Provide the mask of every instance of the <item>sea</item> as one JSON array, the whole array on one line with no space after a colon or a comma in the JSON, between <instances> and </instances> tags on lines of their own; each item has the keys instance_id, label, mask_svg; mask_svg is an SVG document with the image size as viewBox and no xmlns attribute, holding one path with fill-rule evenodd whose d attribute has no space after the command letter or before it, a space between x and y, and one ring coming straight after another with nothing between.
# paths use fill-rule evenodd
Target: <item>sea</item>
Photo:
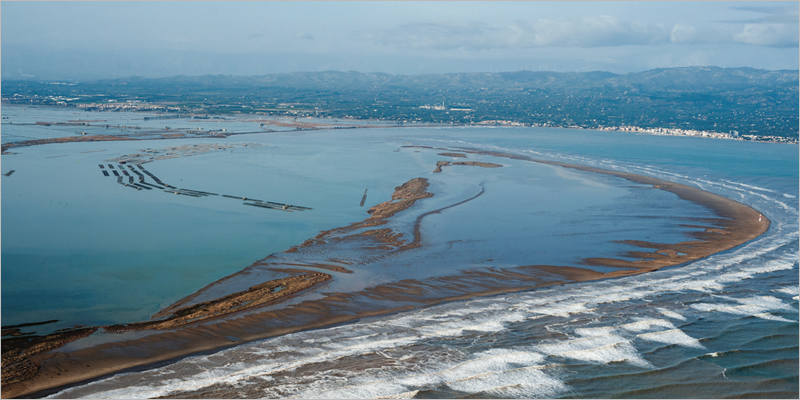
<instances>
[{"instance_id":1,"label":"sea","mask_svg":"<svg viewBox=\"0 0 800 400\"><path fill-rule=\"evenodd\" d=\"M205 397L210 398L665 398L798 398L798 149L795 145L554 128L419 126L310 130L264 129L256 116L227 116L225 120L201 119L145 120L146 113L93 112L61 108L3 105L2 142L86 134L129 135L159 129L216 130L242 134L227 137L53 144L15 148L2 157L2 326L58 320L26 328L42 334L69 327L141 321L205 286L327 230L363 220L369 207L391 199L393 188L414 177L428 178L434 196L395 216L389 226L405 234L421 214L422 247L409 252L378 257L364 248L330 249L316 257L346 260L353 274L334 277L324 291L351 292L406 279L425 279L479 269L541 264L578 266L585 257L625 257L634 248L620 241L634 239L662 242L690 241L691 225L714 216L711 211L670 194L619 178L472 152L499 152L650 176L711 191L757 209L772 222L767 233L747 244L694 262L636 276L546 287L435 304L251 342L73 386L49 396L59 398ZM120 160L148 161L138 171L188 193L127 185L135 170L121 171ZM242 197L302 207L292 212L243 205ZM437 160L492 162L503 167L449 166L433 173ZM34 124L69 120L109 124L109 128ZM315 292L292 299L293 303L316 298ZM102 332L84 340L110 340ZM447 156L462 150L466 158Z\"/></svg>"}]
</instances>

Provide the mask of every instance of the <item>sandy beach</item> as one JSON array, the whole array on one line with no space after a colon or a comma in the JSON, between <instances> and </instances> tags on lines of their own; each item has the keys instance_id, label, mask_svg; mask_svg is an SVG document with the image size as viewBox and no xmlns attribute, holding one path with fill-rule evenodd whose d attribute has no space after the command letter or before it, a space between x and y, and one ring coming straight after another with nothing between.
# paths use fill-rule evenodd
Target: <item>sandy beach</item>
<instances>
[{"instance_id":1,"label":"sandy beach","mask_svg":"<svg viewBox=\"0 0 800 400\"><path fill-rule=\"evenodd\" d=\"M282 308L273 306L305 292L322 287L340 274L352 274L346 262L333 260L323 263L313 261L284 264L265 259L248 268L270 268L287 276L254 284L248 288L210 300L200 301L208 289L247 273L248 269L220 280L160 311L153 320L100 327L87 327L37 338L32 341L3 339L3 397L38 396L58 388L133 368L146 368L178 358L265 338L444 302L568 283L622 277L679 265L730 249L754 239L767 231L771 222L753 208L724 197L696 188L650 177L577 165L535 159L524 156L464 148L442 149L442 156L458 157L469 154L528 161L592 173L610 175L672 193L684 200L710 209L718 217L684 226L692 229L693 240L674 243L657 243L641 240L627 240L622 243L641 248L626 255L635 261L610 258L585 258L582 265L614 267L619 269L608 274L581 267L531 264L510 268L479 268L453 275L421 280L406 280L378 285L353 293L324 293L321 298L301 301ZM326 231L286 251L290 253L308 251L316 246L348 245L353 243L385 253L402 252L422 245L420 227L427 216L472 200L485 193L483 186L474 196L418 216L410 238L387 227L393 216L432 196L425 178L416 178L396 187L391 200L372 207L363 221ZM116 333L118 339L93 345L64 346L99 330ZM441 168L502 168L500 164L472 161L457 162L439 161L434 172L441 172Z\"/></svg>"}]
</instances>

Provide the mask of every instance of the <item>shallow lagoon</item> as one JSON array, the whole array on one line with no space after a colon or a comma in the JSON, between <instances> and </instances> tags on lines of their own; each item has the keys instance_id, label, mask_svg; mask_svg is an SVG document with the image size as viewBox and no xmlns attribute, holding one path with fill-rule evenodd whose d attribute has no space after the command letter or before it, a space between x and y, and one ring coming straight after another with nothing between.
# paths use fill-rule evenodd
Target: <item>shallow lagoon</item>
<instances>
[{"instance_id":1,"label":"shallow lagoon","mask_svg":"<svg viewBox=\"0 0 800 400\"><path fill-rule=\"evenodd\" d=\"M617 256L635 248L610 241L636 239L673 242L689 239L676 217L711 217L708 211L662 191L648 189L622 179L515 160L469 154L468 160L495 162L504 167L489 169L472 166L447 166L442 173L433 173L436 161L457 159L437 155L440 151L406 146L449 138L455 145L464 136L489 139L504 131L517 141L526 130L453 128L403 128L312 131L239 135L223 139L194 139L54 144L14 149L15 155L3 156L3 172L14 169L16 173L3 179L3 325L58 319L46 329L146 320L160 309L218 279L231 274L271 254L281 252L322 231L365 219L368 207L389 200L394 187L416 176L428 178L435 196L420 203L417 210L392 222L403 232L420 213L444 207L472 197L484 186L486 193L472 201L425 218L422 231L426 250L392 259L330 284L327 289L353 290L390 280L445 275L477 266L503 267L536 264L576 265L583 257ZM147 170L174 187L310 207L308 211L290 213L243 206L243 201L217 196L195 198L154 190L135 190L116 183L114 176L103 176L98 164L145 149L162 149L197 144L225 144L234 148L146 163ZM110 113L83 113L80 118L107 119ZM364 207L358 206L365 188L369 191Z\"/></svg>"}]
</instances>

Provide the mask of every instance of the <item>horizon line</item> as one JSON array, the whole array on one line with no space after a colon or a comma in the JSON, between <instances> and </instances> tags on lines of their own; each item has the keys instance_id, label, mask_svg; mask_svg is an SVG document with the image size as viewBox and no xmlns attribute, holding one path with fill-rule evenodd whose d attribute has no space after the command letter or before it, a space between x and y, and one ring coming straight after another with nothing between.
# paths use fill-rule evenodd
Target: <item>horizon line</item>
<instances>
[{"instance_id":1,"label":"horizon line","mask_svg":"<svg viewBox=\"0 0 800 400\"><path fill-rule=\"evenodd\" d=\"M602 70L591 70L581 71L581 67L572 71L565 68L542 69L536 70L527 68L514 70L495 71L491 69L485 71L461 72L451 72L408 74L383 72L378 71L334 70L300 70L288 72L277 72L261 74L245 75L223 74L210 74L190 75L182 74L159 76L152 76L132 75L116 77L76 78L34 77L0 76L0 80L39 81L67 81L79 83L106 80L112 80L136 78L145 79L164 79L182 77L192 78L205 77L234 77L249 78L276 75L326 73L346 73L369 74L379 74L393 76L410 76L480 74L498 74L521 73L527 72L534 73L579 74L595 73L599 72L621 76L660 70L681 69L720 69L739 70L744 69L773 72L800 72L800 69L770 69L751 67L724 67L713 65L695 65L691 66L671 67L660 67L643 70L620 73Z\"/></svg>"}]
</instances>

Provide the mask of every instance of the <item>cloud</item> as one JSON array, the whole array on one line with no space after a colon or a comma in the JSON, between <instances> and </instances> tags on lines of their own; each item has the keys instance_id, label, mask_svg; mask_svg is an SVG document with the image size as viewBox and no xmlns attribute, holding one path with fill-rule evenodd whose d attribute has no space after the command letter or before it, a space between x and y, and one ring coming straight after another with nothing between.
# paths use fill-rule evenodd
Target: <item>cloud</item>
<instances>
[{"instance_id":1,"label":"cloud","mask_svg":"<svg viewBox=\"0 0 800 400\"><path fill-rule=\"evenodd\" d=\"M796 6L784 6L764 6L732 7L736 10L760 14L760 17L733 21L723 21L735 26L736 32L731 36L734 42L767 47L788 48L797 47L799 43L798 36L798 14Z\"/></svg>"},{"instance_id":2,"label":"cloud","mask_svg":"<svg viewBox=\"0 0 800 400\"><path fill-rule=\"evenodd\" d=\"M372 31L363 31L353 35L357 39L376 42L385 45L393 45L410 48L427 48L440 50L464 48L471 49L484 49L499 46L494 42L497 38L492 29L486 24L478 22L470 22L468 23L411 23L403 24L391 29Z\"/></svg>"},{"instance_id":3,"label":"cloud","mask_svg":"<svg viewBox=\"0 0 800 400\"><path fill-rule=\"evenodd\" d=\"M635 21L627 21L611 16L597 16L559 20L541 19L530 21L520 20L501 28L480 22L466 22L458 23L428 22L408 23L387 29L359 32L353 36L357 39L373 42L385 46L393 46L412 49L447 51L464 50L471 51L497 49L522 49L555 47L562 48L583 48L670 44L675 45L719 44L745 44L776 48L798 47L797 15L788 19L794 23L773 22L788 20L778 12L786 12L785 7L747 7L746 11L757 11L768 15L757 20L770 22L734 22L698 27L683 23L667 25L659 23L647 24Z\"/></svg>"},{"instance_id":4,"label":"cloud","mask_svg":"<svg viewBox=\"0 0 800 400\"><path fill-rule=\"evenodd\" d=\"M737 42L754 45L770 47L788 48L793 47L797 47L799 43L797 27L789 24L753 24L749 23L744 25L741 31L733 36L733 40Z\"/></svg>"},{"instance_id":5,"label":"cloud","mask_svg":"<svg viewBox=\"0 0 800 400\"><path fill-rule=\"evenodd\" d=\"M698 39L698 33L696 28L692 26L684 24L676 24L673 28L670 34L670 43L683 44L696 43Z\"/></svg>"},{"instance_id":6,"label":"cloud","mask_svg":"<svg viewBox=\"0 0 800 400\"><path fill-rule=\"evenodd\" d=\"M593 47L635 45L670 42L670 30L661 24L649 25L624 21L607 15L568 20L554 20L542 19L532 22L520 21L503 28L495 28L480 22L456 23L437 23L433 22L404 24L391 29L357 33L356 38L376 42L380 44L414 48L427 48L439 50L453 50L457 49L478 50L497 48L572 47Z\"/></svg>"},{"instance_id":7,"label":"cloud","mask_svg":"<svg viewBox=\"0 0 800 400\"><path fill-rule=\"evenodd\" d=\"M597 16L583 18L576 20L547 20L541 19L533 23L517 23L516 27L521 33L516 44L522 47L587 47L643 45L669 42L669 29L659 24L649 26L641 23L624 21L612 16Z\"/></svg>"}]
</instances>

